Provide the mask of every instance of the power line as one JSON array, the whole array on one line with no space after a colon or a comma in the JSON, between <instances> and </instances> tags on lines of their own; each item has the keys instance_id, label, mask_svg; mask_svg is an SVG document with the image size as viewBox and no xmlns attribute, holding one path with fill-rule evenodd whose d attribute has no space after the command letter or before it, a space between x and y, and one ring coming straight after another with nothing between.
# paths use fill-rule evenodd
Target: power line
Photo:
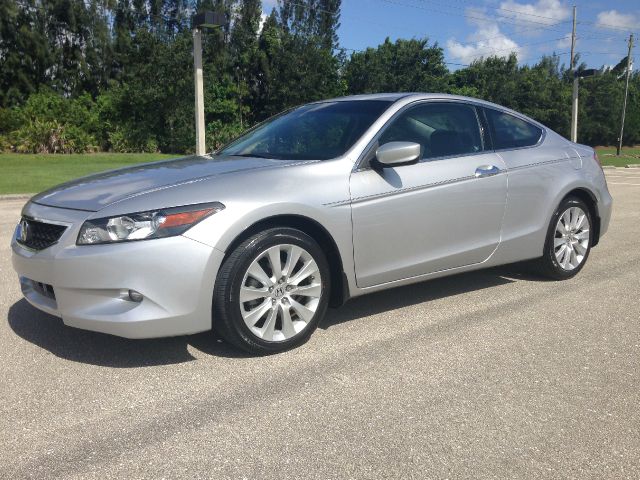
<instances>
[{"instance_id":1,"label":"power line","mask_svg":"<svg viewBox=\"0 0 640 480\"><path fill-rule=\"evenodd\" d=\"M486 55L490 55L494 53L502 51L515 50L523 47L536 45L543 44L565 39L563 38L565 37L555 38L556 39L547 40L539 42L533 42L525 44L519 45L514 46L516 47L507 47L499 49L492 49L483 51L478 54L471 56L471 58L475 58Z\"/></svg>"},{"instance_id":2,"label":"power line","mask_svg":"<svg viewBox=\"0 0 640 480\"><path fill-rule=\"evenodd\" d=\"M499 11L513 13L520 15L530 16L531 17L550 20L554 21L554 24L557 24L558 18L524 12L519 10L515 10L499 7L497 8L492 8L493 11ZM450 4L437 1L438 0L420 0L420 2L425 3L432 3L444 6L448 8L463 10L469 9L473 9L482 10L483 7L472 5L463 1L462 3L468 6L464 7L459 7L451 6ZM526 22L534 23L549 24L546 22L537 22L529 20L523 19ZM510 15L506 15L507 18L515 18Z\"/></svg>"},{"instance_id":3,"label":"power line","mask_svg":"<svg viewBox=\"0 0 640 480\"><path fill-rule=\"evenodd\" d=\"M405 3L395 0L380 0L380 1L405 7L417 9L432 12L455 16L462 16L462 17L476 20L487 21L486 16L474 15L467 13L459 14L446 11L433 9L418 5ZM568 21L564 21L553 24L543 23L544 22L526 21L518 22L503 20L506 18L513 18L511 17L499 16L500 20L499 23L504 23L519 26L530 24L537 24L541 25L538 29L545 29L562 24L568 23Z\"/></svg>"},{"instance_id":4,"label":"power line","mask_svg":"<svg viewBox=\"0 0 640 480\"><path fill-rule=\"evenodd\" d=\"M479 14L467 13L465 8L458 6L454 6L440 2L437 0L419 0L422 2L428 2L443 6L449 9L460 10L466 11L464 15L447 11L438 10L418 5L407 3L403 3L397 0L380 0L388 3L392 3L401 6L454 16L460 16L470 19L488 21L486 17L480 15L484 8L464 2L468 9L476 9ZM545 29L552 31L563 31L553 27L571 23L571 20L557 21L555 23L539 22L522 18L516 18L512 15L499 15L495 22L501 24L508 24L517 26L521 26L534 23L535 27L525 27L519 31L525 31ZM517 10L500 8L492 9L497 12L502 11L528 16L550 20L557 20L557 18L524 12ZM611 38L611 35L600 32L591 28L587 28L588 32L594 37ZM587 23L594 24L594 22L577 22L580 23ZM624 30L621 26L617 28Z\"/></svg>"},{"instance_id":5,"label":"power line","mask_svg":"<svg viewBox=\"0 0 640 480\"><path fill-rule=\"evenodd\" d=\"M608 24L599 22L588 21L578 22L580 23L594 25L600 27L605 27L622 31L627 32L636 33L633 29L625 26L623 26Z\"/></svg>"},{"instance_id":6,"label":"power line","mask_svg":"<svg viewBox=\"0 0 640 480\"><path fill-rule=\"evenodd\" d=\"M521 19L521 22L513 22L504 20L504 18L512 19L512 16L499 15L498 22L514 25L519 27L528 23L537 25L525 27L522 31L542 29L561 32L562 30L552 28L562 24L570 23L570 21L561 21L552 24ZM466 12L462 14L432 9L427 7L408 3L404 3L398 0L379 0L384 2L406 7L476 20L489 21L485 16L470 14ZM474 59L483 56L490 56L497 52L513 50L523 47L547 43L565 39L561 37L555 39L529 43L517 46L483 51L470 57ZM334 16L344 15L339 11L332 11L311 6L303 3L291 2L291 5ZM150 16L160 17L166 20L183 20L191 9L187 9L182 15L178 16L146 13ZM551 20L556 20L551 17L502 8L495 8L496 12L500 10L535 17ZM48 10L43 4L26 4L19 1L14 4L24 8L44 10ZM386 23L377 23L361 17L354 17L348 14L343 14L359 21L376 24L388 27L393 25ZM583 39L596 38L600 36L611 38L611 36L597 32L588 32L590 35L579 37ZM505 34L501 34L480 39L475 43L484 42L498 38L508 38ZM469 8L479 8L460 0L454 0L469 6ZM444 63L457 66L467 66L469 65L451 62ZM420 1L444 5L435 0L422 0ZM462 8L448 5L447 8L462 10ZM395 26L394 27L406 31L406 27ZM617 54L614 52L602 52L602 54ZM88 8L81 0L78 4ZM578 22L582 23L595 24L595 22ZM342 48L346 50L358 51L348 48ZM590 52L590 54L598 52Z\"/></svg>"},{"instance_id":7,"label":"power line","mask_svg":"<svg viewBox=\"0 0 640 480\"><path fill-rule=\"evenodd\" d=\"M581 56L588 55L620 55L620 52L615 52L589 51L586 51L577 53Z\"/></svg>"},{"instance_id":8,"label":"power line","mask_svg":"<svg viewBox=\"0 0 640 480\"><path fill-rule=\"evenodd\" d=\"M557 21L557 18L548 16L525 12L521 10L508 9L503 7L499 7L492 10L507 12L538 18ZM579 24L588 24L616 29L627 32L631 31L632 29L628 27L599 22L587 21L576 22ZM422 2L434 3L447 6L450 8L462 9L462 7L454 7L436 0L419 0ZM471 4L463 0L452 0L467 6L467 8L481 8Z\"/></svg>"}]
</instances>

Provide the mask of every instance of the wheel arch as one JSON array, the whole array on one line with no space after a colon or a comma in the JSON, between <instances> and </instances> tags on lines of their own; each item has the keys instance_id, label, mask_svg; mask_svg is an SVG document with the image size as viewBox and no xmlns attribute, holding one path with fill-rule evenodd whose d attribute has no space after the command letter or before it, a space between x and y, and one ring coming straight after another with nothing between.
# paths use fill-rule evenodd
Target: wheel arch
<instances>
[{"instance_id":1,"label":"wheel arch","mask_svg":"<svg viewBox=\"0 0 640 480\"><path fill-rule=\"evenodd\" d=\"M325 253L329 264L331 276L331 289L329 301L329 305L333 307L340 306L348 300L349 296L348 281L345 274L341 255L338 247L333 237L323 225L307 216L294 214L281 214L265 218L255 222L245 229L233 239L226 249L225 260L235 248L252 235L271 228L284 227L297 229L310 236L317 242Z\"/></svg>"},{"instance_id":2,"label":"wheel arch","mask_svg":"<svg viewBox=\"0 0 640 480\"><path fill-rule=\"evenodd\" d=\"M593 238L592 246L596 246L598 244L600 236L600 224L601 222L598 209L597 199L594 193L588 189L583 187L574 188L565 195L562 200L566 199L568 197L576 197L583 201L588 207L590 211L590 214L593 220Z\"/></svg>"}]
</instances>

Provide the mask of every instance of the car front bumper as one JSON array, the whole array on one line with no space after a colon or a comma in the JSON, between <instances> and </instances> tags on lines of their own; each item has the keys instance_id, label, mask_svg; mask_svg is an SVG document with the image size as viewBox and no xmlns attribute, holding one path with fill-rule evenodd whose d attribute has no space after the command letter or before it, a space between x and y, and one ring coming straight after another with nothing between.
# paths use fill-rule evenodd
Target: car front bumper
<instances>
[{"instance_id":1,"label":"car front bumper","mask_svg":"<svg viewBox=\"0 0 640 480\"><path fill-rule=\"evenodd\" d=\"M613 199L609 192L605 182L604 188L601 189L600 194L600 201L598 207L598 211L600 218L600 238L606 234L608 230L612 214L613 204Z\"/></svg>"},{"instance_id":2,"label":"car front bumper","mask_svg":"<svg viewBox=\"0 0 640 480\"><path fill-rule=\"evenodd\" d=\"M12 263L19 277L24 296L36 308L61 318L66 325L131 338L149 338L190 334L210 329L214 282L224 254L214 248L182 236L116 244L79 246L75 245L78 231L88 213L42 206L29 203L23 213L42 220L66 224L68 228L56 244L40 251L32 251L17 243L15 237L12 242ZM128 296L129 289L142 293L144 298L139 302L131 301Z\"/></svg>"}]
</instances>

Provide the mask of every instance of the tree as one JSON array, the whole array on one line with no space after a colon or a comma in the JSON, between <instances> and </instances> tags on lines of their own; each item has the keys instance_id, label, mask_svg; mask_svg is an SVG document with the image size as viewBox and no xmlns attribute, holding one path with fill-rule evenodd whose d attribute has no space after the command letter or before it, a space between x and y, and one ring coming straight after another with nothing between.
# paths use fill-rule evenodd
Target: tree
<instances>
[{"instance_id":1,"label":"tree","mask_svg":"<svg viewBox=\"0 0 640 480\"><path fill-rule=\"evenodd\" d=\"M27 100L28 95L36 91L39 86L48 83L46 73L52 59L47 37L43 34L44 28L38 13L38 9L32 1L18 4L11 0L0 0L0 106L10 106L19 104Z\"/></svg>"},{"instance_id":2,"label":"tree","mask_svg":"<svg viewBox=\"0 0 640 480\"><path fill-rule=\"evenodd\" d=\"M534 65L519 65L516 56L486 58L452 72L447 69L442 48L424 39L385 40L381 45L348 55L339 45L337 31L340 24L341 0L281 0L261 24L261 0L19 0L0 0L0 149L55 149L69 151L97 146L106 149L184 152L193 149L194 127L193 70L191 16L195 11L212 10L231 15L231 29L208 29L203 37L205 92L205 118L210 148L221 144L245 128L294 105L350 93L427 91L453 93L486 99L523 112L566 136L569 132L572 72L554 56L545 57ZM623 83L619 78L626 68L626 58L604 75L581 80L579 140L593 145L614 143L618 136ZM625 144L640 142L640 74L631 75L625 130Z\"/></svg>"},{"instance_id":3,"label":"tree","mask_svg":"<svg viewBox=\"0 0 640 480\"><path fill-rule=\"evenodd\" d=\"M453 78L453 85L457 87L471 86L475 88L481 98L512 108L517 109L518 83L519 69L516 55L512 54L508 58L498 57L491 57L473 62L469 67L455 71Z\"/></svg>"},{"instance_id":4,"label":"tree","mask_svg":"<svg viewBox=\"0 0 640 480\"><path fill-rule=\"evenodd\" d=\"M400 92L439 91L445 90L448 72L444 60L443 49L436 44L430 45L427 39L398 40L393 44L388 37L384 43L375 48L369 48L363 52L354 52L344 70L344 74L350 93Z\"/></svg>"},{"instance_id":5,"label":"tree","mask_svg":"<svg viewBox=\"0 0 640 480\"><path fill-rule=\"evenodd\" d=\"M243 126L243 118L250 110L249 104L252 94L258 87L258 53L260 21L262 12L260 0L241 0L240 5L235 13L230 42L230 48L237 88L239 108L238 112L240 125Z\"/></svg>"}]
</instances>

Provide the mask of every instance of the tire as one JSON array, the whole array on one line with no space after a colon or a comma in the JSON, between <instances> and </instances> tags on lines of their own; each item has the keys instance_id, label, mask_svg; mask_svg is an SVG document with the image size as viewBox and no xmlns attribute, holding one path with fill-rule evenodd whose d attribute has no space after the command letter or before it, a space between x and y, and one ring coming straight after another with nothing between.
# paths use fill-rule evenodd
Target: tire
<instances>
[{"instance_id":1,"label":"tire","mask_svg":"<svg viewBox=\"0 0 640 480\"><path fill-rule=\"evenodd\" d=\"M293 228L272 228L251 236L235 248L224 261L218 273L213 296L213 327L226 341L252 354L268 354L281 352L299 346L307 341L326 312L331 286L330 270L325 254L317 243L307 234Z\"/></svg>"},{"instance_id":2,"label":"tire","mask_svg":"<svg viewBox=\"0 0 640 480\"><path fill-rule=\"evenodd\" d=\"M593 240L593 220L589 209L585 202L576 197L567 197L560 204L552 216L549 225L544 247L543 256L533 262L533 266L538 273L546 277L557 280L563 280L571 278L578 274L586 263L590 252ZM563 228L566 233L561 232Z\"/></svg>"}]
</instances>

